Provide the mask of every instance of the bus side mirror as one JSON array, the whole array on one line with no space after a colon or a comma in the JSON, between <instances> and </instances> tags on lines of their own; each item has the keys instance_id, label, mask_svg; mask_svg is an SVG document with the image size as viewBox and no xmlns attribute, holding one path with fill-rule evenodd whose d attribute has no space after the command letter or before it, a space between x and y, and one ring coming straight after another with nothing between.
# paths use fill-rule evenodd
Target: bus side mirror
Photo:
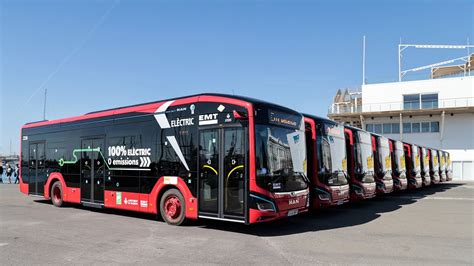
<instances>
[{"instance_id":1,"label":"bus side mirror","mask_svg":"<svg viewBox=\"0 0 474 266\"><path fill-rule=\"evenodd\" d=\"M233 113L234 119L239 120L247 120L248 118L246 114L245 113L234 110L233 109Z\"/></svg>"}]
</instances>

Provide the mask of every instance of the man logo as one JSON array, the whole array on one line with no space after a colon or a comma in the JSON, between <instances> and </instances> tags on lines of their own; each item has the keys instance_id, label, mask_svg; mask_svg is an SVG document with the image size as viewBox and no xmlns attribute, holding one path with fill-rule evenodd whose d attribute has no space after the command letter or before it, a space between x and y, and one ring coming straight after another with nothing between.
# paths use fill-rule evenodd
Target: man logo
<instances>
[{"instance_id":1,"label":"man logo","mask_svg":"<svg viewBox=\"0 0 474 266\"><path fill-rule=\"evenodd\" d=\"M289 205L299 204L299 199L289 199Z\"/></svg>"}]
</instances>

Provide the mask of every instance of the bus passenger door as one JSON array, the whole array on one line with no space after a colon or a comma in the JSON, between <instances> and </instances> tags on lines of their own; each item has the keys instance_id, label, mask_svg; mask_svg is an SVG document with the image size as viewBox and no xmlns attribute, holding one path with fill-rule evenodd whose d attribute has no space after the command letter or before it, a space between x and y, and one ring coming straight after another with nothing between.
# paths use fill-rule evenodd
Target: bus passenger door
<instances>
[{"instance_id":1,"label":"bus passenger door","mask_svg":"<svg viewBox=\"0 0 474 266\"><path fill-rule=\"evenodd\" d=\"M246 184L245 180L246 172L246 130L242 127L220 127L200 130L199 153L199 216L240 220L244 220L245 216Z\"/></svg>"},{"instance_id":2,"label":"bus passenger door","mask_svg":"<svg viewBox=\"0 0 474 266\"><path fill-rule=\"evenodd\" d=\"M103 204L104 200L105 167L105 162L103 157L104 145L104 138L97 138L93 139L82 139L81 172L81 201L92 203Z\"/></svg>"},{"instance_id":3,"label":"bus passenger door","mask_svg":"<svg viewBox=\"0 0 474 266\"><path fill-rule=\"evenodd\" d=\"M219 173L220 151L220 142L219 129L208 129L200 131L199 154L199 211L208 214L218 216L218 207L220 178Z\"/></svg>"},{"instance_id":4,"label":"bus passenger door","mask_svg":"<svg viewBox=\"0 0 474 266\"><path fill-rule=\"evenodd\" d=\"M91 138L86 140L82 140L81 149L82 149L81 156L81 201L89 202L93 202L93 190L92 192L93 187L91 183L93 182L93 178L94 166L93 161L94 155L92 151L92 147L93 147Z\"/></svg>"},{"instance_id":5,"label":"bus passenger door","mask_svg":"<svg viewBox=\"0 0 474 266\"><path fill-rule=\"evenodd\" d=\"M29 193L36 195L42 195L44 192L44 187L46 179L45 172L45 165L44 167L45 159L45 145L43 141L39 143L34 143L30 144L29 149Z\"/></svg>"},{"instance_id":6,"label":"bus passenger door","mask_svg":"<svg viewBox=\"0 0 474 266\"><path fill-rule=\"evenodd\" d=\"M224 137L223 146L223 176L224 180L223 185L223 216L232 218L232 216L240 217L244 217L245 193L245 176L246 162L245 157L246 153L245 132L244 128L240 127L233 127L231 128L224 128L223 137Z\"/></svg>"},{"instance_id":7,"label":"bus passenger door","mask_svg":"<svg viewBox=\"0 0 474 266\"><path fill-rule=\"evenodd\" d=\"M94 194L93 201L96 203L104 203L104 191L106 166L105 165L105 159L103 158L104 148L104 139L94 139L92 143L94 148L97 149L93 154L93 167L94 171L93 178L93 196Z\"/></svg>"}]
</instances>

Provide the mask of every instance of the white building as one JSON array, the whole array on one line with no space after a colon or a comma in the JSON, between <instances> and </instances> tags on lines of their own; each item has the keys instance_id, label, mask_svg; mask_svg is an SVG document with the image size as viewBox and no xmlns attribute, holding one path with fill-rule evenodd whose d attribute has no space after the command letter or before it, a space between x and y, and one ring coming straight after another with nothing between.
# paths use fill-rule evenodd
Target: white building
<instances>
[{"instance_id":1,"label":"white building","mask_svg":"<svg viewBox=\"0 0 474 266\"><path fill-rule=\"evenodd\" d=\"M361 96L362 100L358 102L358 106L349 106L347 102L342 109L340 103L333 103L329 110L328 116L337 121L354 125L370 131L382 134L390 138L414 143L429 147L442 149L450 152L453 165L454 179L474 180L474 76L465 75L460 77L443 78L362 85Z\"/></svg>"}]
</instances>

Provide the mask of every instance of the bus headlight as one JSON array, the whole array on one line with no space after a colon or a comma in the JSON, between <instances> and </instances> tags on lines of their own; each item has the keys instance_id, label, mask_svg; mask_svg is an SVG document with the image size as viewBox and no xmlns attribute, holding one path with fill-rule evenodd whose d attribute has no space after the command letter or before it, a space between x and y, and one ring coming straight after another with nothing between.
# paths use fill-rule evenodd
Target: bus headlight
<instances>
[{"instance_id":1,"label":"bus headlight","mask_svg":"<svg viewBox=\"0 0 474 266\"><path fill-rule=\"evenodd\" d=\"M274 206L272 203L267 202L263 201L258 201L257 199L257 206L260 211L275 211Z\"/></svg>"},{"instance_id":2,"label":"bus headlight","mask_svg":"<svg viewBox=\"0 0 474 266\"><path fill-rule=\"evenodd\" d=\"M320 200L329 201L330 199L330 195L328 194L318 194L318 196Z\"/></svg>"},{"instance_id":3,"label":"bus headlight","mask_svg":"<svg viewBox=\"0 0 474 266\"><path fill-rule=\"evenodd\" d=\"M331 196L329 192L322 190L318 188L316 188L315 191L318 196L318 198L322 201L329 201L331 200Z\"/></svg>"},{"instance_id":4,"label":"bus headlight","mask_svg":"<svg viewBox=\"0 0 474 266\"><path fill-rule=\"evenodd\" d=\"M354 190L357 195L359 195L363 196L364 194L364 192L362 188L358 187L354 187Z\"/></svg>"},{"instance_id":5,"label":"bus headlight","mask_svg":"<svg viewBox=\"0 0 474 266\"><path fill-rule=\"evenodd\" d=\"M250 196L252 199L250 205L257 209L261 211L269 211L276 212L276 207L274 203L271 199L267 199L261 196L253 195L255 194L250 194Z\"/></svg>"}]
</instances>

